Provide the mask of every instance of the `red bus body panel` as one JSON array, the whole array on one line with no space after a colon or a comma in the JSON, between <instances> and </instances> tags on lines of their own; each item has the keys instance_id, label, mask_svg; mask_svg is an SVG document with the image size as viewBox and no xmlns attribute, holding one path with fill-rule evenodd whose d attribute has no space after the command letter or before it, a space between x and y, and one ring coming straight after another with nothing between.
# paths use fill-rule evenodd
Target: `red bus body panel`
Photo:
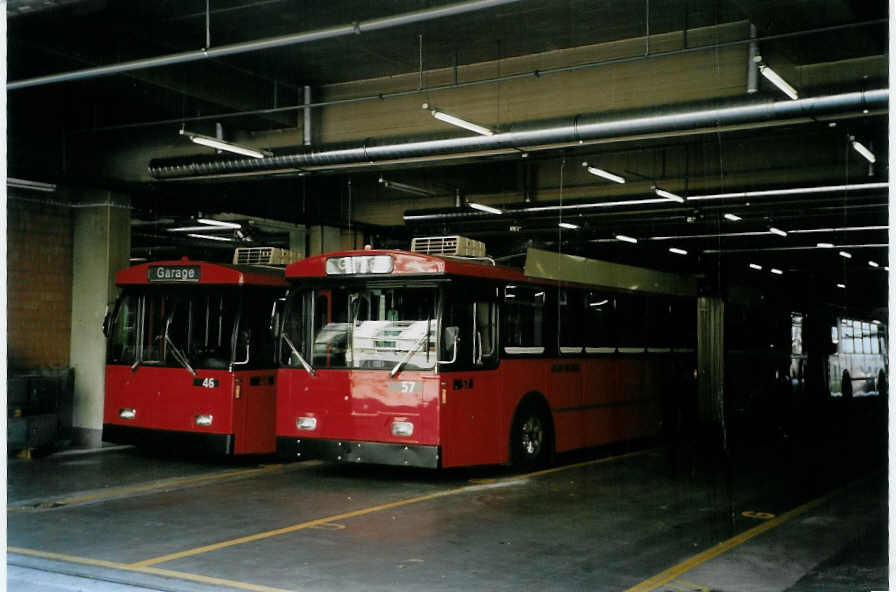
<instances>
[{"instance_id":1,"label":"red bus body panel","mask_svg":"<svg viewBox=\"0 0 896 592\"><path fill-rule=\"evenodd\" d=\"M438 377L431 372L403 371L393 378L387 371L357 370L320 370L313 376L301 369L279 369L278 374L278 411L276 433L281 436L357 440L406 444L436 445L438 441ZM407 421L414 423L414 433L408 437L392 436L392 420ZM295 420L300 417L313 417L317 419L317 427L313 432L298 430Z\"/></svg>"},{"instance_id":2,"label":"red bus body panel","mask_svg":"<svg viewBox=\"0 0 896 592\"><path fill-rule=\"evenodd\" d=\"M141 366L134 372L127 366L107 365L106 370L106 394L104 414L104 424L163 431L226 435L233 435L233 454L272 453L275 449L274 431L275 401L274 370L241 371L229 372L225 370L198 370L195 378L183 368ZM211 414L213 418L212 426L196 426L195 418L202 414ZM136 415L133 420L123 419L119 416L120 409L135 409ZM217 379L217 386L210 388L195 385L197 379L200 384L207 378ZM237 384L240 388L238 397L235 391Z\"/></svg>"},{"instance_id":3,"label":"red bus body panel","mask_svg":"<svg viewBox=\"0 0 896 592\"><path fill-rule=\"evenodd\" d=\"M403 371L393 379L384 371L320 370L315 377L300 369L279 369L277 436L440 446L441 467L508 463L511 422L522 396L536 391L545 397L551 409L557 452L653 436L659 432L665 386L661 377L672 375L675 354L640 354L621 359L613 357L544 359L504 359L497 369L440 373ZM392 420L413 421L416 430L410 439L391 435ZM300 431L295 425L298 417L316 417L318 422L315 431ZM401 394L390 383L421 383L421 393Z\"/></svg>"}]
</instances>

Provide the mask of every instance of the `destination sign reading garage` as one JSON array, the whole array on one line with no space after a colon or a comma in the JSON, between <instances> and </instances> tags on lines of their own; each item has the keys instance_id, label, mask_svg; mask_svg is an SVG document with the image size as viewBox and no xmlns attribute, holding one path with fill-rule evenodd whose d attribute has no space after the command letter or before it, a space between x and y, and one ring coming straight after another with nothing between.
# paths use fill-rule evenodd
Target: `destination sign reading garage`
<instances>
[{"instance_id":1,"label":"destination sign reading garage","mask_svg":"<svg viewBox=\"0 0 896 592\"><path fill-rule=\"evenodd\" d=\"M167 266L150 266L148 269L148 283L166 282L185 283L198 283L201 278L200 267L195 265L181 265Z\"/></svg>"}]
</instances>

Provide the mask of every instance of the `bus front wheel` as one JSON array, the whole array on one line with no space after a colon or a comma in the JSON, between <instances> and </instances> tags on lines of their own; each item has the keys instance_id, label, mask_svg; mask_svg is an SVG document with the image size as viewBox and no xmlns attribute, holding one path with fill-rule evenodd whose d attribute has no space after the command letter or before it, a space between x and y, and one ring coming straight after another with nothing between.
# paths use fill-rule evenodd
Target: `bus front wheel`
<instances>
[{"instance_id":1,"label":"bus front wheel","mask_svg":"<svg viewBox=\"0 0 896 592\"><path fill-rule=\"evenodd\" d=\"M521 470L529 470L546 465L551 457L552 443L552 432L550 423L544 411L536 405L529 403L521 406L516 415L513 424L511 434L511 461L513 466Z\"/></svg>"}]
</instances>

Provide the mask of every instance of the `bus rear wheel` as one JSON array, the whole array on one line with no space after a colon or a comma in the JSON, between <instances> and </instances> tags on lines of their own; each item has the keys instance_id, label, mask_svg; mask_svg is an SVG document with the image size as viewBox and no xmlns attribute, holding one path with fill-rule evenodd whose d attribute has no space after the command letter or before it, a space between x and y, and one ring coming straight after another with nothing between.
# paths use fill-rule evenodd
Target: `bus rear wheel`
<instances>
[{"instance_id":1,"label":"bus rear wheel","mask_svg":"<svg viewBox=\"0 0 896 592\"><path fill-rule=\"evenodd\" d=\"M511 461L514 467L521 470L529 470L543 466L547 464L551 456L552 442L550 423L543 411L534 405L529 404L520 408L515 417L511 433Z\"/></svg>"}]
</instances>

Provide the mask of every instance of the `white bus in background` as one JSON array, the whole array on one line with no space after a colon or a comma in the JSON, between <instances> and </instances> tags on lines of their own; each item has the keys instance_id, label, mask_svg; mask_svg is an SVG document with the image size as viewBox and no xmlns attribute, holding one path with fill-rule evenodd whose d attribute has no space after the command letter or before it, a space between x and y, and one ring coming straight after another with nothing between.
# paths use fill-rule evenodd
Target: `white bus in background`
<instances>
[{"instance_id":1,"label":"white bus in background","mask_svg":"<svg viewBox=\"0 0 896 592\"><path fill-rule=\"evenodd\" d=\"M828 385L832 397L860 397L887 394L887 332L886 325L877 320L871 321L840 317L831 326L831 348L834 352L828 358Z\"/></svg>"}]
</instances>

